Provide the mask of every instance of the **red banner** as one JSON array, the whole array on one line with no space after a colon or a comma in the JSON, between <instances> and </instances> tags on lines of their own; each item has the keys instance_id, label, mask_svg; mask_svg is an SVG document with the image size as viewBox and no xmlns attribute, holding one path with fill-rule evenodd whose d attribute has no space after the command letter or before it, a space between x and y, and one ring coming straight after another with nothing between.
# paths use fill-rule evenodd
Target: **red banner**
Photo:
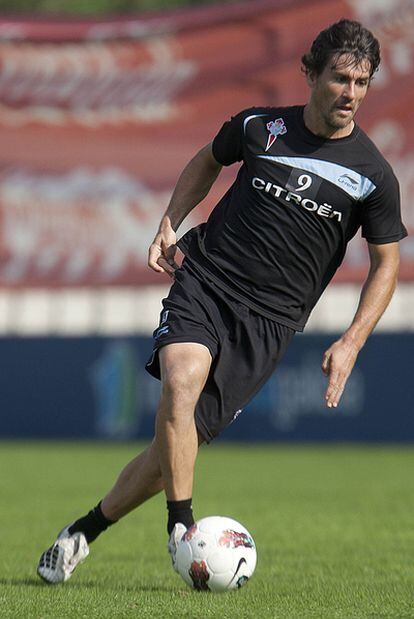
<instances>
[{"instance_id":1,"label":"red banner","mask_svg":"<svg viewBox=\"0 0 414 619\"><path fill-rule=\"evenodd\" d=\"M411 2L396 0L382 2L347 0L292 1L260 0L244 3L184 10L142 18L93 21L45 21L0 19L0 123L2 139L0 158L0 286L60 286L133 285L160 281L146 266L146 252L181 169L197 150L212 139L224 120L241 109L255 105L286 105L306 102L307 88L300 70L300 59L319 30L342 16L356 17L375 32L381 42L383 62L358 119L393 165L401 184L404 222L414 231L414 206L409 198L414 190L414 128L410 122L414 87L414 40L412 36L414 8ZM365 241L354 240L336 281L361 280L366 271ZM235 176L234 168L223 170L210 195L188 219L188 227L204 218ZM402 279L414 279L414 243L410 237L402 243Z\"/></svg>"}]
</instances>

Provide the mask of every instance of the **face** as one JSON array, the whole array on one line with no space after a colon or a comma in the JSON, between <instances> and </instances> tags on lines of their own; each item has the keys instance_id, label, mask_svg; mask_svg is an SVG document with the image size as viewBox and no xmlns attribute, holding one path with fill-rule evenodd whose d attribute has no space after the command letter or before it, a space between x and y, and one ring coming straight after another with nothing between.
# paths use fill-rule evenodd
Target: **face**
<instances>
[{"instance_id":1,"label":"face","mask_svg":"<svg viewBox=\"0 0 414 619\"><path fill-rule=\"evenodd\" d=\"M354 59L346 55L342 55L329 61L320 75L316 77L308 76L308 83L311 89L311 95L308 107L309 128L316 133L328 137L342 137L351 133L353 126L353 119L367 92L370 80L370 62L366 59L356 65Z\"/></svg>"}]
</instances>

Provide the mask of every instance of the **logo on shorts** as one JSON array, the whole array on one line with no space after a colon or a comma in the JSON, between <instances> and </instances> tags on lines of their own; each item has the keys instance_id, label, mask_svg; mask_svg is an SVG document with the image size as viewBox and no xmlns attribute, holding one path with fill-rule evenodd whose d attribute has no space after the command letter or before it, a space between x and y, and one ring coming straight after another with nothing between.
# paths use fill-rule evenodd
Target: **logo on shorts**
<instances>
[{"instance_id":1,"label":"logo on shorts","mask_svg":"<svg viewBox=\"0 0 414 619\"><path fill-rule=\"evenodd\" d=\"M165 326L158 329L155 333L154 338L156 339L163 335L168 333L169 329L169 326Z\"/></svg>"},{"instance_id":2,"label":"logo on shorts","mask_svg":"<svg viewBox=\"0 0 414 619\"><path fill-rule=\"evenodd\" d=\"M154 338L156 339L162 335L168 333L169 329L169 327L166 323L168 319L169 314L169 310L164 310L161 315L160 323L160 327L156 330L154 334Z\"/></svg>"},{"instance_id":3,"label":"logo on shorts","mask_svg":"<svg viewBox=\"0 0 414 619\"><path fill-rule=\"evenodd\" d=\"M265 152L269 150L272 145L279 135L282 135L287 133L286 127L282 118L278 118L277 120L271 121L266 124L269 134L266 147Z\"/></svg>"},{"instance_id":4,"label":"logo on shorts","mask_svg":"<svg viewBox=\"0 0 414 619\"><path fill-rule=\"evenodd\" d=\"M239 409L234 413L232 421L235 421L237 418L241 413L243 409Z\"/></svg>"}]
</instances>

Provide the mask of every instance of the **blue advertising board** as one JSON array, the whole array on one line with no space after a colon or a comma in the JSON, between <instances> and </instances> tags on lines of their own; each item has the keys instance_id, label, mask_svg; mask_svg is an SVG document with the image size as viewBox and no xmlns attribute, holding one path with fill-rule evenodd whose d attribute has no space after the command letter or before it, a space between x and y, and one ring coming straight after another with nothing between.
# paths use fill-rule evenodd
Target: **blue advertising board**
<instances>
[{"instance_id":1,"label":"blue advertising board","mask_svg":"<svg viewBox=\"0 0 414 619\"><path fill-rule=\"evenodd\" d=\"M151 353L152 339L144 337L112 338L108 337L49 337L45 338L3 338L0 342L1 373L0 382L1 438L138 439L152 437L160 384L145 371L144 365ZM319 368L323 353L336 336L297 334L284 359L275 373L233 424L223 434L222 440L333 441L414 441L414 385L413 372L414 334L377 334L369 339L350 378L342 401L338 409L328 409L324 403L326 379Z\"/></svg>"}]
</instances>

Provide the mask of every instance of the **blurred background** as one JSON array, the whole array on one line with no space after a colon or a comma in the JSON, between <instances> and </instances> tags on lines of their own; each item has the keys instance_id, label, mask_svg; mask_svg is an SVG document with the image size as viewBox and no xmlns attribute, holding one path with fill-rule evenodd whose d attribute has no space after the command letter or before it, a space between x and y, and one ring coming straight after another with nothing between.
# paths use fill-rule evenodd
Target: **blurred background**
<instances>
[{"instance_id":1,"label":"blurred background","mask_svg":"<svg viewBox=\"0 0 414 619\"><path fill-rule=\"evenodd\" d=\"M151 335L170 282L146 268L147 250L181 169L196 151L212 139L226 118L252 105L287 105L307 102L307 91L299 60L321 28L343 17L360 19L380 39L383 61L357 119L391 163L401 184L404 223L411 234L414 229L414 130L412 103L414 96L414 3L410 0L243 0L229 2L162 0L66 0L0 0L0 405L2 438L28 438L125 439L148 438L152 433L159 386L143 369L152 348ZM344 264L314 312L305 333L296 336L282 366L222 439L295 440L414 441L414 243L412 235L402 242L401 282L389 309L361 354L337 413L323 407L325 380L320 370L322 352L351 321L368 265L365 242L358 236L350 245ZM207 200L189 216L180 233L204 219L234 178L237 168L224 169Z\"/></svg>"}]
</instances>

